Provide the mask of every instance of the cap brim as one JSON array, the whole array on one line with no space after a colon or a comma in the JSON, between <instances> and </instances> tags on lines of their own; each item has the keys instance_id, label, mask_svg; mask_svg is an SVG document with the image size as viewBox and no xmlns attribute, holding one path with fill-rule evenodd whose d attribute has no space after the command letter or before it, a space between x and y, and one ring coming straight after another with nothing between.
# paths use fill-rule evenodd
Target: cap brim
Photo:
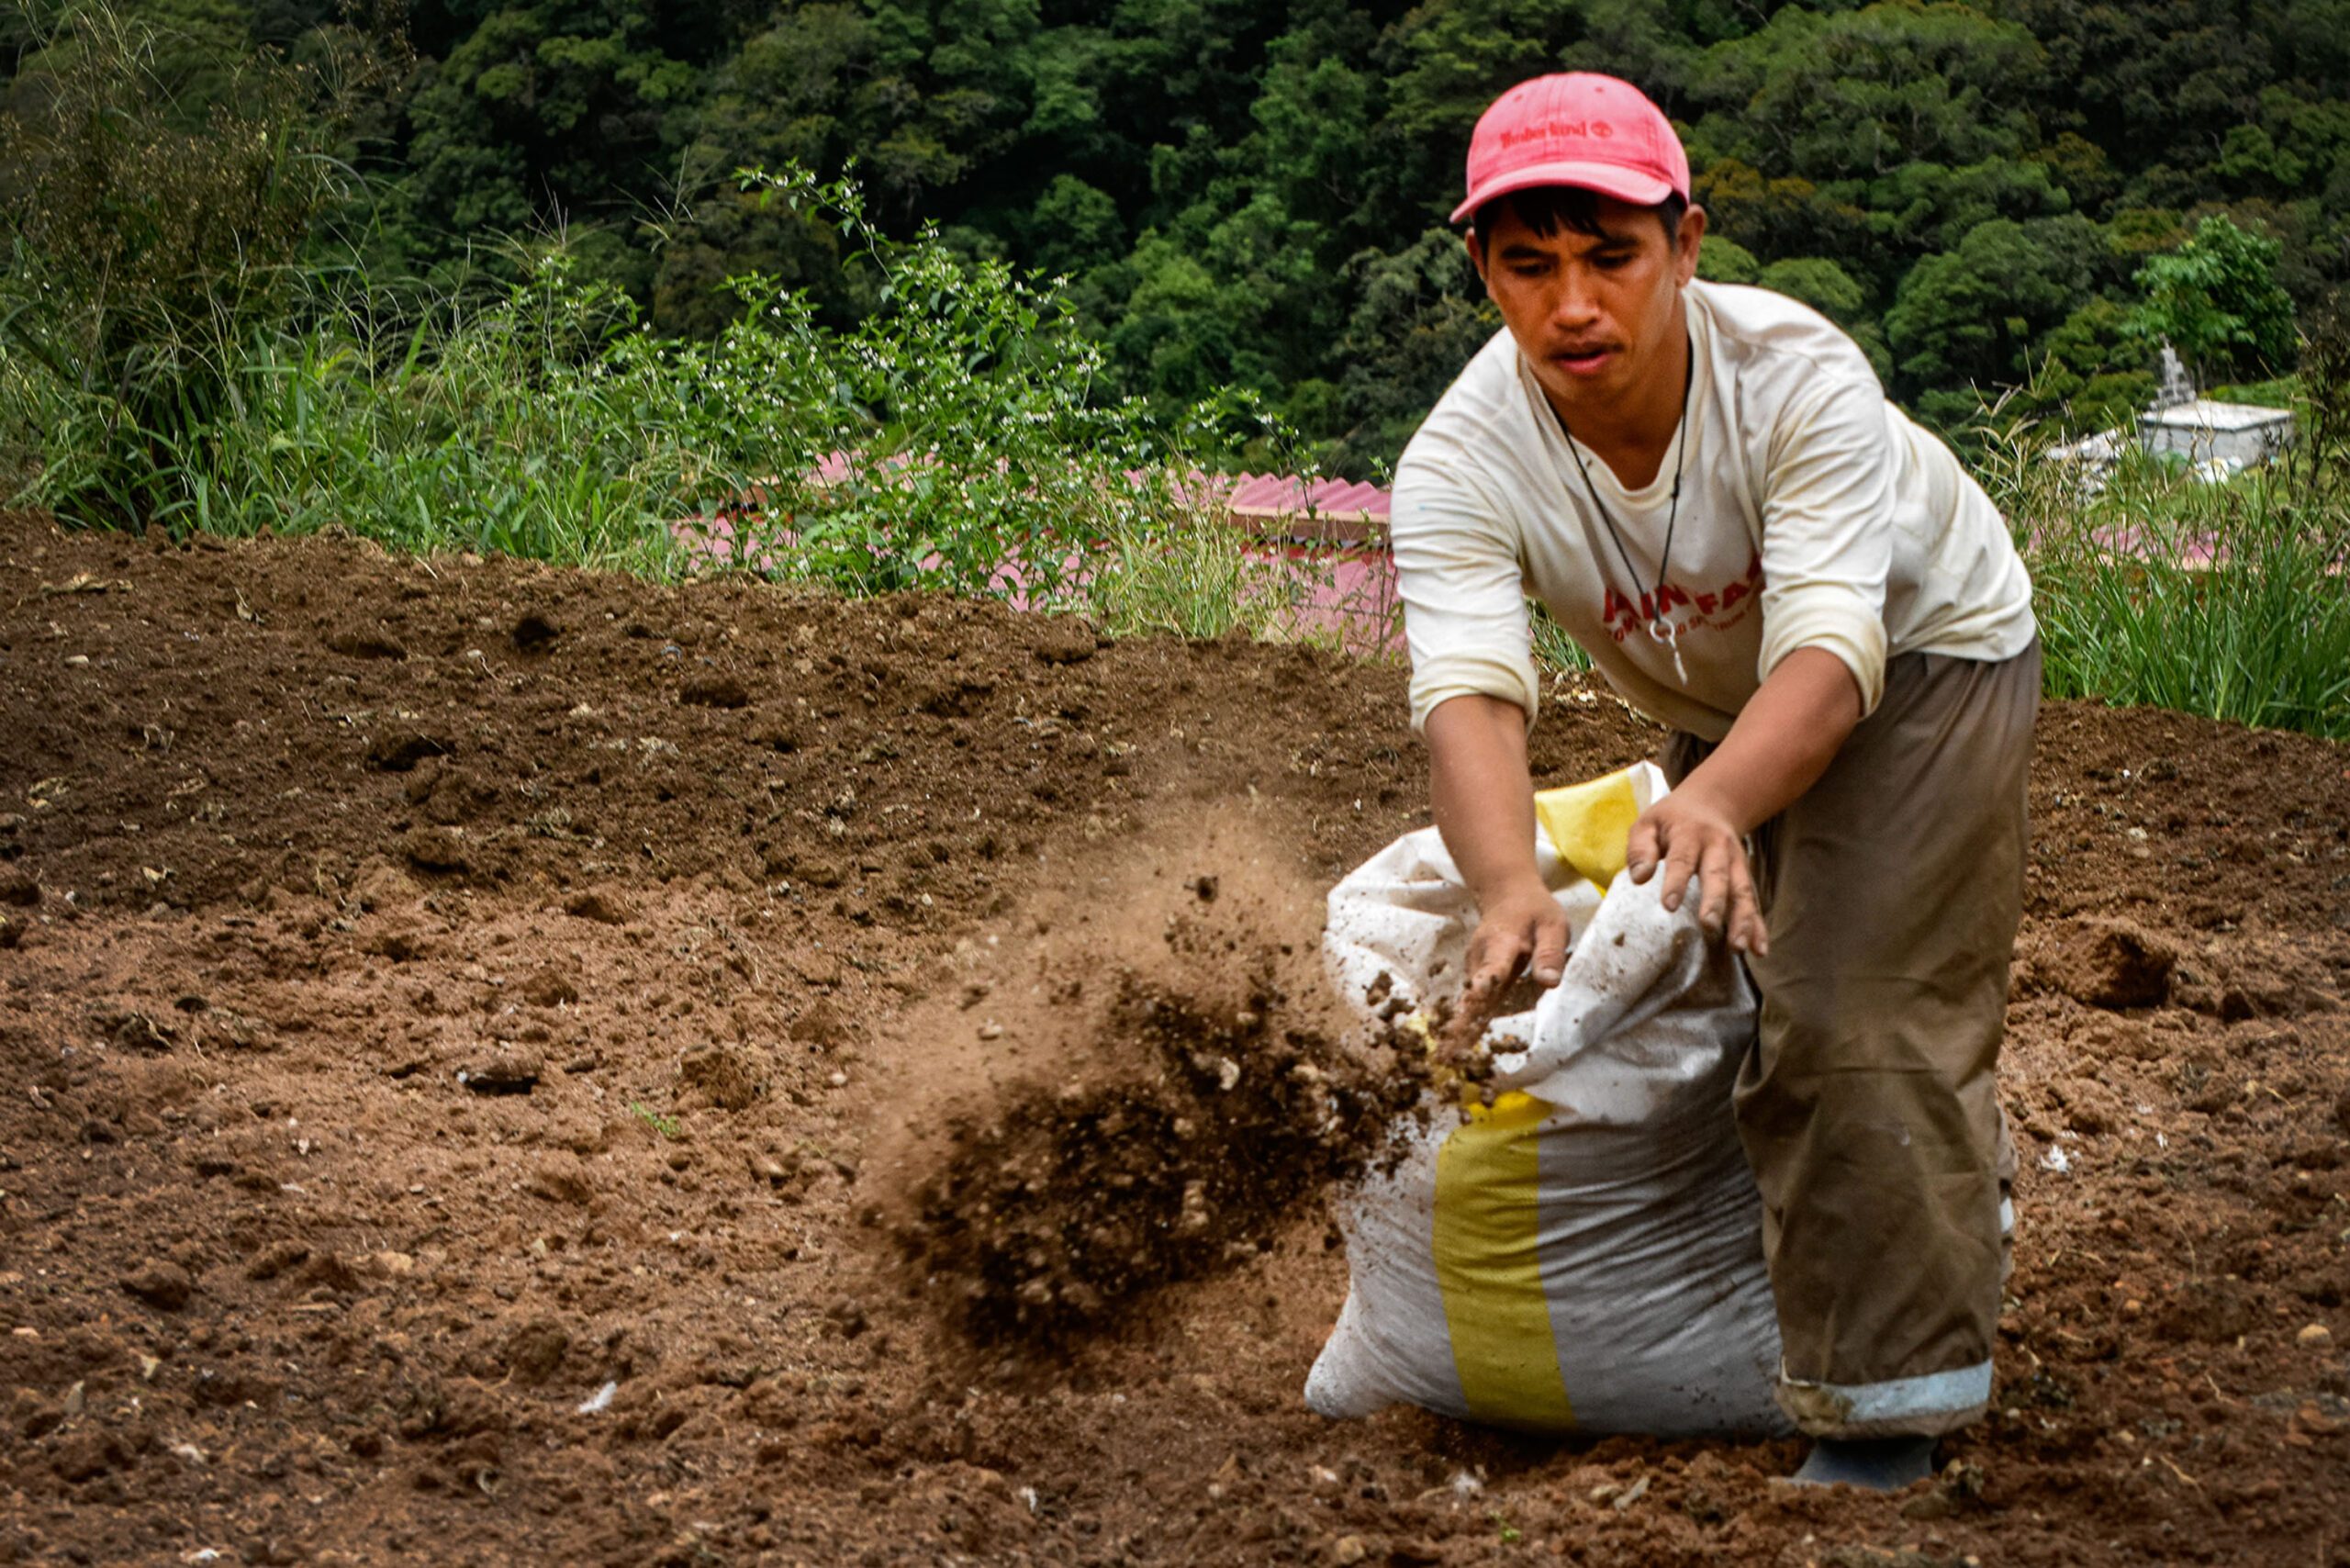
<instances>
[{"instance_id":1,"label":"cap brim","mask_svg":"<svg viewBox=\"0 0 2350 1568\"><path fill-rule=\"evenodd\" d=\"M1472 190L1451 215L1449 222L1460 223L1479 207L1499 196L1531 188L1552 186L1580 187L1637 206L1656 206L1676 192L1668 181L1617 165L1585 162L1556 162L1530 166L1494 176Z\"/></svg>"}]
</instances>

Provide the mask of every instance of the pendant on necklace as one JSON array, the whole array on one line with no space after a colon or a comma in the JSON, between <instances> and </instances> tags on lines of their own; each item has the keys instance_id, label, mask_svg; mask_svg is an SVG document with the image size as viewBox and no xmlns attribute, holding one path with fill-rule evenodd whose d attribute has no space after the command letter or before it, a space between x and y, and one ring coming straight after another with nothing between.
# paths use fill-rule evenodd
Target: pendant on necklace
<instances>
[{"instance_id":1,"label":"pendant on necklace","mask_svg":"<svg viewBox=\"0 0 2350 1568\"><path fill-rule=\"evenodd\" d=\"M1685 689L1689 678L1679 649L1677 629L1661 618L1652 620L1648 629L1652 640L1665 644L1672 655L1676 676Z\"/></svg>"}]
</instances>

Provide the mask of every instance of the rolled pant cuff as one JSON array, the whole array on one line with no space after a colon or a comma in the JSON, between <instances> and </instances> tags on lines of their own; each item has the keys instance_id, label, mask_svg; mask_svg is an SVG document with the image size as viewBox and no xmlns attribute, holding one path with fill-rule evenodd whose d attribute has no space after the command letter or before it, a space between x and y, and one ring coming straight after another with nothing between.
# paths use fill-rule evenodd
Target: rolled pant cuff
<instances>
[{"instance_id":1,"label":"rolled pant cuff","mask_svg":"<svg viewBox=\"0 0 2350 1568\"><path fill-rule=\"evenodd\" d=\"M1937 1436L1969 1425L1986 1410L1993 1388L1993 1364L1987 1360L1968 1366L1911 1377L1859 1384L1840 1384L1792 1379L1782 1368L1776 1393L1779 1404L1803 1432L1815 1437L1847 1439L1903 1436Z\"/></svg>"}]
</instances>

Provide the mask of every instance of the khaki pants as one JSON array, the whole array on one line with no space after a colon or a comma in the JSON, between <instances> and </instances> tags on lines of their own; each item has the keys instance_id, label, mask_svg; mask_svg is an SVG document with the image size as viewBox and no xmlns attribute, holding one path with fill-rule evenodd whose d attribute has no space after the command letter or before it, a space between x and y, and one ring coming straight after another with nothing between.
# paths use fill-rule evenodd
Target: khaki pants
<instances>
[{"instance_id":1,"label":"khaki pants","mask_svg":"<svg viewBox=\"0 0 2350 1568\"><path fill-rule=\"evenodd\" d=\"M1760 1027L1734 1092L1738 1126L1762 1195L1765 1245L1784 1345L1778 1400L1802 1429L1817 1436L1932 1435L1959 1428L1980 1415L1991 1395L1991 1352L2003 1277L2012 1159L1994 1092L2013 941L2020 920L2027 832L2027 774L2041 683L2038 644L2002 664L1913 654L1888 661L1883 703L1851 735L1819 782L1755 834L1751 857L1772 941L1770 955L1750 965L1762 998ZM1711 750L1691 735L1673 735L1662 764L1676 784Z\"/></svg>"}]
</instances>

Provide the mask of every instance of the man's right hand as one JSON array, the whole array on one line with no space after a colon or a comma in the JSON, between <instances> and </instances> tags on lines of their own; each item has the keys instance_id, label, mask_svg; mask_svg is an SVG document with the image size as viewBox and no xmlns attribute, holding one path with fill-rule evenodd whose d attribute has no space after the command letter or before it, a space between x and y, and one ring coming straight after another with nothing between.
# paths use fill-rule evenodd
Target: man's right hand
<instances>
[{"instance_id":1,"label":"man's right hand","mask_svg":"<svg viewBox=\"0 0 2350 1568\"><path fill-rule=\"evenodd\" d=\"M1521 970L1544 986L1555 984L1562 972L1569 934L1565 916L1537 874L1535 817L1525 742L1526 718L1517 705L1489 697L1472 695L1447 700L1431 712L1425 726L1431 751L1432 805L1444 841L1482 913L1468 950L1460 1016L1480 1022Z\"/></svg>"},{"instance_id":2,"label":"man's right hand","mask_svg":"<svg viewBox=\"0 0 2350 1568\"><path fill-rule=\"evenodd\" d=\"M1544 988L1556 984L1562 974L1570 936L1565 913L1539 881L1513 887L1486 904L1468 946L1463 1004L1472 1008L1487 994L1501 991L1523 970Z\"/></svg>"}]
</instances>

